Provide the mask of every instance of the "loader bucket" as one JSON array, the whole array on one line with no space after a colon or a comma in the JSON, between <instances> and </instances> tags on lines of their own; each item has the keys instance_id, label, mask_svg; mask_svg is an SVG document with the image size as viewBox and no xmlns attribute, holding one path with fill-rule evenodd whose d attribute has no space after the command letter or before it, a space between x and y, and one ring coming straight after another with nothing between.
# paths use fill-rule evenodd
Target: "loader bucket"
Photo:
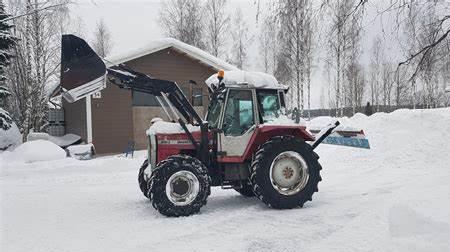
<instances>
[{"instance_id":1,"label":"loader bucket","mask_svg":"<svg viewBox=\"0 0 450 252\"><path fill-rule=\"evenodd\" d=\"M347 130L337 130L333 132L324 139L322 143L325 144L337 145L360 148L370 149L370 145L368 139L367 139L363 130ZM308 129L315 137L320 136L320 130L316 129Z\"/></svg>"},{"instance_id":2,"label":"loader bucket","mask_svg":"<svg viewBox=\"0 0 450 252\"><path fill-rule=\"evenodd\" d=\"M101 90L106 87L105 83L107 70L105 65L102 60L83 39L70 34L68 35L62 35L61 56L61 69L60 82L62 89L64 98L69 102L74 102Z\"/></svg>"}]
</instances>

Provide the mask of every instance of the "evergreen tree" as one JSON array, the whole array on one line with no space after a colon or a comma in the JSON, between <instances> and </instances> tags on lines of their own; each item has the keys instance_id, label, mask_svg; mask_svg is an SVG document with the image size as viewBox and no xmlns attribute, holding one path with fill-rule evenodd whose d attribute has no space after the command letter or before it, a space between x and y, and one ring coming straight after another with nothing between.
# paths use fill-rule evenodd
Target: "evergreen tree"
<instances>
[{"instance_id":1,"label":"evergreen tree","mask_svg":"<svg viewBox=\"0 0 450 252\"><path fill-rule=\"evenodd\" d=\"M5 83L6 79L5 74L5 70L9 63L9 60L12 56L11 52L11 48L15 45L16 39L11 33L11 28L13 27L4 20L10 16L5 13L5 7L2 0L0 0L0 128L6 130L11 127L12 120L8 112L4 109L3 109L6 105L6 100L10 93L7 88Z\"/></svg>"},{"instance_id":2,"label":"evergreen tree","mask_svg":"<svg viewBox=\"0 0 450 252\"><path fill-rule=\"evenodd\" d=\"M371 105L370 102L367 102L365 109L365 115L369 116L373 114L373 110Z\"/></svg>"}]
</instances>

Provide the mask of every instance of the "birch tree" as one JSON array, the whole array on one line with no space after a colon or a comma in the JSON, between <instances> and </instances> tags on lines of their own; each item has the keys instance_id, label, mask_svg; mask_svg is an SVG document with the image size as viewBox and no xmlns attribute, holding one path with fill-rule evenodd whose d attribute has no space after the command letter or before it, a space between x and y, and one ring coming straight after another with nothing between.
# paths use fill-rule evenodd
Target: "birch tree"
<instances>
[{"instance_id":1,"label":"birch tree","mask_svg":"<svg viewBox=\"0 0 450 252\"><path fill-rule=\"evenodd\" d=\"M205 26L206 30L205 34L206 40L206 47L209 52L216 57L220 55L224 52L224 48L228 37L227 31L228 33L230 22L230 17L225 11L225 9L227 2L226 0L207 0L205 6L206 20L206 24Z\"/></svg>"},{"instance_id":2,"label":"birch tree","mask_svg":"<svg viewBox=\"0 0 450 252\"><path fill-rule=\"evenodd\" d=\"M162 0L162 6L159 13L159 22L166 36L172 37L186 43L197 47L201 49L205 49L204 34L204 27L202 18L203 10L200 0Z\"/></svg>"},{"instance_id":3,"label":"birch tree","mask_svg":"<svg viewBox=\"0 0 450 252\"><path fill-rule=\"evenodd\" d=\"M113 46L112 41L111 34L108 28L103 19L99 19L101 20L97 23L94 33L94 39L92 45L94 50L99 56L103 58L109 55L111 51Z\"/></svg>"},{"instance_id":4,"label":"birch tree","mask_svg":"<svg viewBox=\"0 0 450 252\"><path fill-rule=\"evenodd\" d=\"M19 41L13 49L15 56L11 61L11 66L7 69L8 84L11 94L10 112L17 123L25 139L31 129L38 131L43 131L46 125L48 94L47 84L51 82L55 82L59 68L60 36L60 29L59 24L67 15L68 10L66 5L59 3L68 3L64 1L49 1L28 0L24 1L11 1L9 6L16 14L21 13L30 13L22 18L14 19L14 35L18 37ZM36 11L46 5L58 7Z\"/></svg>"},{"instance_id":5,"label":"birch tree","mask_svg":"<svg viewBox=\"0 0 450 252\"><path fill-rule=\"evenodd\" d=\"M381 68L384 55L382 49L382 38L378 36L374 38L371 49L370 72L370 88L371 102L372 106L376 106L376 111L379 111L379 107L380 103L379 103L381 87L380 88L381 78Z\"/></svg>"},{"instance_id":6,"label":"birch tree","mask_svg":"<svg viewBox=\"0 0 450 252\"><path fill-rule=\"evenodd\" d=\"M391 63L384 61L382 65L382 91L383 105L386 106L391 106L392 91L394 84L395 80L394 79L394 69Z\"/></svg>"},{"instance_id":7,"label":"birch tree","mask_svg":"<svg viewBox=\"0 0 450 252\"><path fill-rule=\"evenodd\" d=\"M311 62L310 60L312 55L307 52L308 48L308 41L311 41L310 35L312 36L311 22L312 2L305 0L298 0L294 1L284 0L279 0L275 5L274 15L278 18L280 30L278 37L278 44L280 45L280 49L284 53L278 55L278 61L282 61L286 66L290 68L289 72L291 75L292 81L288 83L292 88L291 95L291 104L298 107L302 116L304 109L304 88L308 73L307 69ZM282 56L287 57L283 59L280 57Z\"/></svg>"},{"instance_id":8,"label":"birch tree","mask_svg":"<svg viewBox=\"0 0 450 252\"><path fill-rule=\"evenodd\" d=\"M345 101L345 95L343 83L345 79L345 70L348 62L346 57L348 52L350 40L352 25L348 22L350 17L355 9L354 2L350 0L337 0L330 3L328 7L331 19L331 24L328 36L329 38L328 42L330 50L329 56L333 61L335 72L335 98L336 116L343 116L343 108Z\"/></svg>"},{"instance_id":9,"label":"birch tree","mask_svg":"<svg viewBox=\"0 0 450 252\"><path fill-rule=\"evenodd\" d=\"M253 41L253 37L249 33L249 28L247 23L244 18L241 8L237 8L235 14L233 18L233 26L231 34L233 42L232 47L231 56L232 54L232 61L237 67L241 69L245 69L247 65L248 55L248 48Z\"/></svg>"},{"instance_id":10,"label":"birch tree","mask_svg":"<svg viewBox=\"0 0 450 252\"><path fill-rule=\"evenodd\" d=\"M351 106L353 114L357 113L356 112L356 106L360 105L362 104L358 104L359 95L359 91L364 88L365 83L363 79L363 70L359 62L361 53L361 44L362 29L361 22L362 16L360 12L360 15L354 15L346 22L350 22L347 36L348 38L348 45L343 48L347 50L344 54L344 58L346 62L346 76L343 95L346 102L345 105L347 106Z\"/></svg>"}]
</instances>

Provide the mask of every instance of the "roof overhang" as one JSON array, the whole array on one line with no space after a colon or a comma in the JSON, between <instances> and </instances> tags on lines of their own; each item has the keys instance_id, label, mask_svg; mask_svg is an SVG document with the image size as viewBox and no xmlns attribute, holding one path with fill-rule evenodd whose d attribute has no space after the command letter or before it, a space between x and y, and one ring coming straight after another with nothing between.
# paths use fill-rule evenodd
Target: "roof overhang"
<instances>
[{"instance_id":1,"label":"roof overhang","mask_svg":"<svg viewBox=\"0 0 450 252\"><path fill-rule=\"evenodd\" d=\"M142 57L146 56L165 49L172 48L178 52L184 54L188 57L197 61L216 70L238 70L238 68L196 47L187 44L175 39L171 38L166 38L162 39L159 39L152 41L143 47L120 54L106 58L108 67L120 64Z\"/></svg>"}]
</instances>

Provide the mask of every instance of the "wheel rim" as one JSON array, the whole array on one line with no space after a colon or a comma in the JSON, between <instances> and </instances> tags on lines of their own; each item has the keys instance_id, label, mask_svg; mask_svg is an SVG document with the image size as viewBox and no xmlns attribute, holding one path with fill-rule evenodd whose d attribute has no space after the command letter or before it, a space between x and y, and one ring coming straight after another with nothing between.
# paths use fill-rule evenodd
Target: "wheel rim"
<instances>
[{"instance_id":1,"label":"wheel rim","mask_svg":"<svg viewBox=\"0 0 450 252\"><path fill-rule=\"evenodd\" d=\"M309 179L308 167L305 160L303 159L301 155L296 152L292 151L287 151L279 154L273 161L270 167L270 178L273 188L281 194L286 195L291 195L295 194L304 189Z\"/></svg>"},{"instance_id":2,"label":"wheel rim","mask_svg":"<svg viewBox=\"0 0 450 252\"><path fill-rule=\"evenodd\" d=\"M192 172L188 171L178 171L172 175L168 180L166 186L166 195L169 200L175 205L180 206L184 206L189 204L193 202L197 196L199 192L199 182L196 176Z\"/></svg>"}]
</instances>

